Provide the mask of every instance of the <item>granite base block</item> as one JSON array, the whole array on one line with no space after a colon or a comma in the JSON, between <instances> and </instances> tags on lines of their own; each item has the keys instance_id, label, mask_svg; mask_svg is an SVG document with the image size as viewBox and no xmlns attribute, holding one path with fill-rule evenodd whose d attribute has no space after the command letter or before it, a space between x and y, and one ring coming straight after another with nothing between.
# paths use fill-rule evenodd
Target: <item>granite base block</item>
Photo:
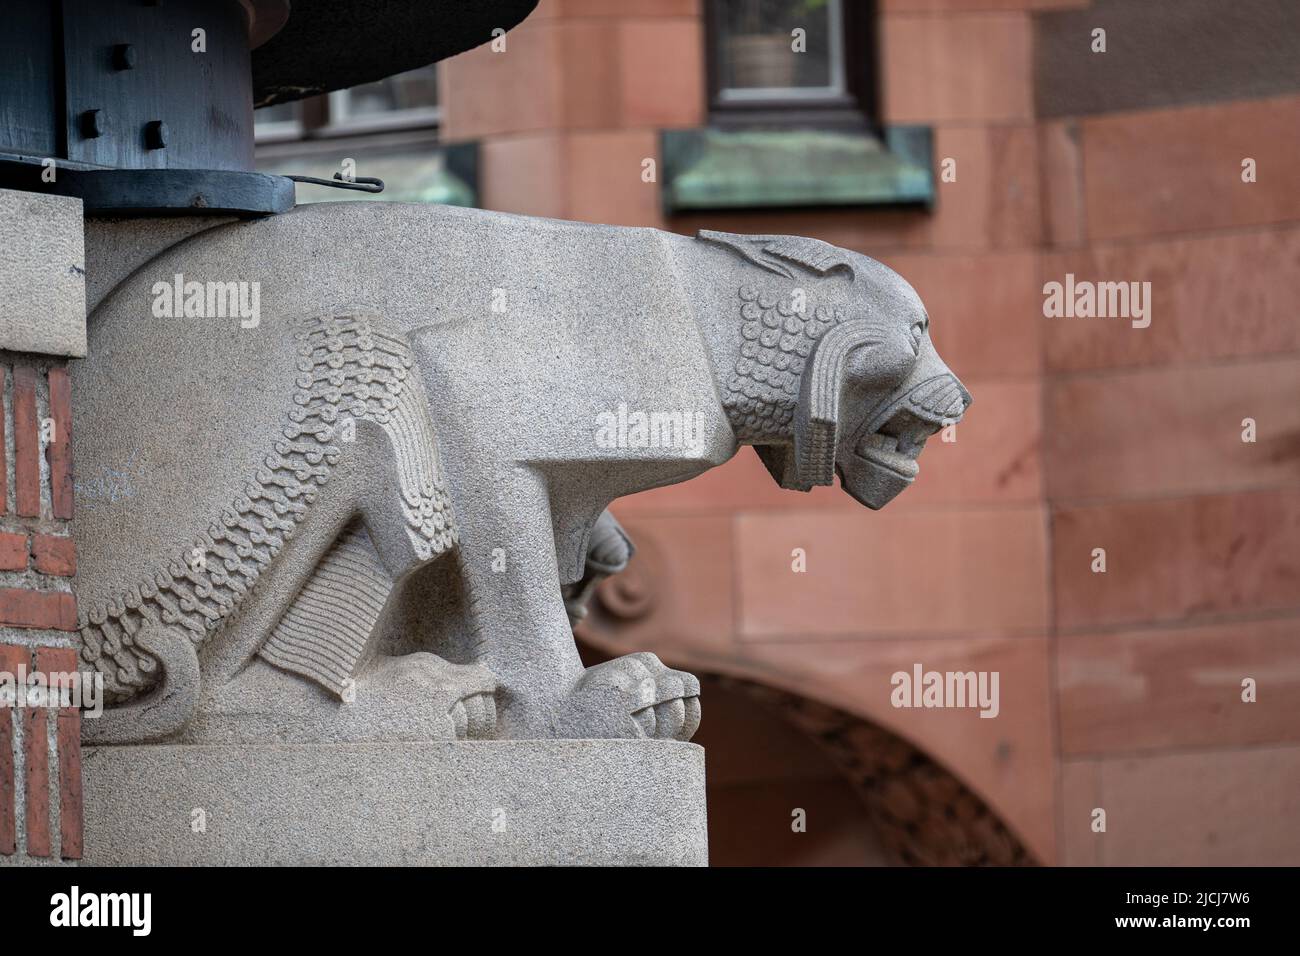
<instances>
[{"instance_id":1,"label":"granite base block","mask_svg":"<svg viewBox=\"0 0 1300 956\"><path fill-rule=\"evenodd\" d=\"M520 740L348 744L248 745L154 745L87 747L84 754L86 836L84 865L703 865L707 863L704 751L694 744L651 740Z\"/></svg>"}]
</instances>

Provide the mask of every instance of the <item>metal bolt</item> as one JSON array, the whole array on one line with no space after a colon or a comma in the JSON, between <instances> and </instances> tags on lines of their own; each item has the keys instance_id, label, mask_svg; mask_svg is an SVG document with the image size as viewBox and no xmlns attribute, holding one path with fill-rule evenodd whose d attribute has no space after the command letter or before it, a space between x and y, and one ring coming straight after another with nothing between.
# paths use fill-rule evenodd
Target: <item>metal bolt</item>
<instances>
[{"instance_id":1,"label":"metal bolt","mask_svg":"<svg viewBox=\"0 0 1300 956\"><path fill-rule=\"evenodd\" d=\"M137 60L136 48L131 44L118 44L114 46L112 60L114 68L118 70L130 70L135 68Z\"/></svg>"},{"instance_id":2,"label":"metal bolt","mask_svg":"<svg viewBox=\"0 0 1300 956\"><path fill-rule=\"evenodd\" d=\"M91 109L82 112L79 117L81 134L85 138L96 138L102 135L102 127L100 117L101 111L98 109Z\"/></svg>"},{"instance_id":3,"label":"metal bolt","mask_svg":"<svg viewBox=\"0 0 1300 956\"><path fill-rule=\"evenodd\" d=\"M155 120L145 124L145 141L148 149L162 149L167 146L168 134L168 128L164 122Z\"/></svg>"}]
</instances>

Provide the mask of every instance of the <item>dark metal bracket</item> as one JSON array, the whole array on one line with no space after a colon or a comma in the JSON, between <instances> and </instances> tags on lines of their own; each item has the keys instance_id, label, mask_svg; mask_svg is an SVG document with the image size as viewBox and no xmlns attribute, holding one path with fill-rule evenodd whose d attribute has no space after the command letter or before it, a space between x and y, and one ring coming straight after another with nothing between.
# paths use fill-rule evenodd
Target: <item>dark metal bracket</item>
<instances>
[{"instance_id":1,"label":"dark metal bracket","mask_svg":"<svg viewBox=\"0 0 1300 956\"><path fill-rule=\"evenodd\" d=\"M227 215L258 216L282 213L295 207L294 182L287 177L244 171L169 169L107 169L77 168L60 162L51 167L31 159L0 156L0 187L81 198L87 216Z\"/></svg>"}]
</instances>

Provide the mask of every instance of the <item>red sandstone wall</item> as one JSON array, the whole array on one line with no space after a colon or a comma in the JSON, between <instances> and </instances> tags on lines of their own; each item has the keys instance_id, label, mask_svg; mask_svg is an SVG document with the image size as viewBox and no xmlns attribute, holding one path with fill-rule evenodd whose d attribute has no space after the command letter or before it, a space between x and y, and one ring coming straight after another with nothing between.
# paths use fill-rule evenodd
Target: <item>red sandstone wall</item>
<instances>
[{"instance_id":1,"label":"red sandstone wall","mask_svg":"<svg viewBox=\"0 0 1300 956\"><path fill-rule=\"evenodd\" d=\"M1296 382L1294 301L1300 192L1283 172L1297 145L1296 98L1282 98L1038 122L1033 113L1030 10L1059 3L891 1L882 5L885 121L933 124L937 157L958 160L958 182L942 184L934 214L832 212L700 218L667 226L806 233L880 257L910 279L930 306L937 345L978 398L954 446L931 445L920 482L884 514L866 514L833 490L804 497L777 491L748 454L705 479L626 502L617 510L656 561L667 606L619 637L628 646L649 643L694 666L758 677L866 715L920 743L991 801L1042 859L1070 862L1294 862L1300 858L1300 828L1283 816L1300 771L1293 654L1297 603ZM499 208L631 224L659 224L658 197L636 179L641 157L654 154L656 127L702 122L698 4L645 2L618 6L552 2L512 42L526 54L503 61L476 52L447 64L449 136L485 136L486 201ZM1153 281L1157 316L1151 329L1129 331L1043 319L1041 283L1064 274ZM1003 674L1002 716L989 722L968 713L896 711L887 706L888 674L917 660L934 669L997 669ZM1275 174L1246 186L1236 173L1244 155ZM1239 677L1256 676L1269 700L1239 702ZM1239 442L1241 418L1262 421L1256 445ZM809 574L790 574L790 548L808 550ZM1108 548L1108 574L1089 572L1091 548ZM1108 809L1108 834L1090 832L1090 811ZM540 80L511 96L507 73Z\"/></svg>"},{"instance_id":2,"label":"red sandstone wall","mask_svg":"<svg viewBox=\"0 0 1300 956\"><path fill-rule=\"evenodd\" d=\"M1038 275L1113 276L1152 281L1155 311L1151 328L1119 336L1087 322L1044 324L1044 493L1049 509L1063 860L1082 864L1297 864L1300 855L1300 484L1300 364L1296 298L1300 288L1300 188L1291 169L1300 148L1300 95L1096 116L1042 125L1044 185L1061 205L1061 225L1048 230ZM1108 808L1109 832L1100 838L1079 824L1096 805ZM1094 547L1106 547L1111 563L1105 576L1089 572L1087 555ZM1242 183L1242 157L1256 159L1259 181ZM1258 681L1258 702L1241 702L1242 679ZM1257 442L1241 441L1245 418L1257 421Z\"/></svg>"},{"instance_id":3,"label":"red sandstone wall","mask_svg":"<svg viewBox=\"0 0 1300 956\"><path fill-rule=\"evenodd\" d=\"M546 0L501 56L482 49L445 63L446 137L483 140L484 198L489 208L624 224L808 234L881 258L913 282L931 310L935 343L977 399L953 444L929 443L918 484L881 514L867 513L834 488L804 496L777 490L750 452L698 481L623 501L616 509L642 548L642 609L603 636L620 649L652 647L683 666L747 678L831 704L897 732L940 761L993 806L1041 861L1070 863L1300 863L1300 447L1299 194L1293 164L1300 151L1300 96L1221 94L1211 102L1134 106L1040 119L1035 102L1038 18L1077 9L1111 23L1114 43L1130 29L1121 3L1080 0L882 0L880 29L884 122L932 125L935 160L956 159L957 181L941 183L933 212L842 210L662 218L657 185L640 181L642 158L657 156L658 129L705 122L700 0ZM891 708L889 674L917 662L936 670L999 670L1002 714L986 721L971 712ZM1153 325L1044 318L1042 285L1070 273L1097 281L1151 281ZM1258 703L1240 701L1244 677L1258 681ZM808 552L807 574L790 572L794 547ZM1257 419L1258 442L1241 442L1241 420ZM1258 182L1241 181L1242 158L1257 160ZM1107 549L1107 573L1089 570L1096 547ZM1107 832L1092 832L1093 809L1107 810Z\"/></svg>"}]
</instances>

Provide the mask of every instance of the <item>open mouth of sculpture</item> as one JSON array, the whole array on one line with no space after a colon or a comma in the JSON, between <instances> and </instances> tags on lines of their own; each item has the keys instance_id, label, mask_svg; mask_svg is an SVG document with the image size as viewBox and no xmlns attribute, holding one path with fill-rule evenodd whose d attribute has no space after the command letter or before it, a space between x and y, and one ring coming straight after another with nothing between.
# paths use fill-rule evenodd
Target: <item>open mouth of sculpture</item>
<instances>
[{"instance_id":1,"label":"open mouth of sculpture","mask_svg":"<svg viewBox=\"0 0 1300 956\"><path fill-rule=\"evenodd\" d=\"M855 450L857 455L905 480L912 481L919 472L918 458L928 438L937 431L938 426L914 415L905 409L900 409L875 431L867 435L860 441Z\"/></svg>"}]
</instances>

